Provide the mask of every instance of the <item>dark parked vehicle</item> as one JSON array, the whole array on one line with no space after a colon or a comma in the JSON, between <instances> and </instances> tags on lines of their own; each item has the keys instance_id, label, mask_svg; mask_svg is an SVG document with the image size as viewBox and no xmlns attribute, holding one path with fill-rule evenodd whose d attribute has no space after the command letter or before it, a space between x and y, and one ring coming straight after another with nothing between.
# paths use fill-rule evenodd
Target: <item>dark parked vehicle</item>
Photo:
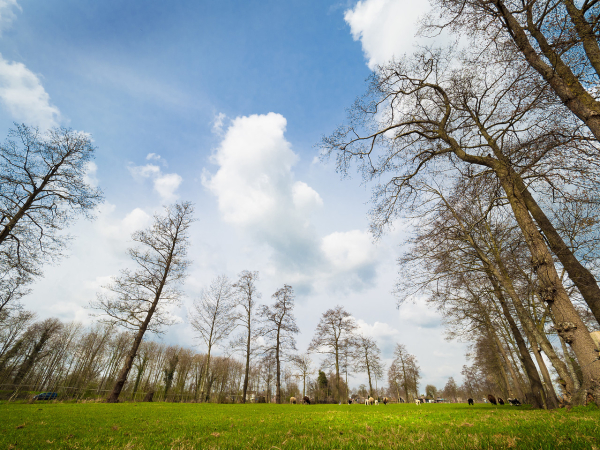
<instances>
[{"instance_id":1,"label":"dark parked vehicle","mask_svg":"<svg viewBox=\"0 0 600 450\"><path fill-rule=\"evenodd\" d=\"M44 392L46 393L41 393L34 396L33 399L36 400L51 400L56 399L58 394L54 392Z\"/></svg>"}]
</instances>

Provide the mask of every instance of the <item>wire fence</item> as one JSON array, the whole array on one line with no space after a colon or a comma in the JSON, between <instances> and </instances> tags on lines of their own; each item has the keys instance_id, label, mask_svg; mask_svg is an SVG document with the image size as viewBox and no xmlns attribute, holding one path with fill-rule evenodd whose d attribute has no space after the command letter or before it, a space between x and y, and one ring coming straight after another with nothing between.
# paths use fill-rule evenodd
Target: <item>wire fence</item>
<instances>
[{"instance_id":1,"label":"wire fence","mask_svg":"<svg viewBox=\"0 0 600 450\"><path fill-rule=\"evenodd\" d=\"M40 390L40 386L36 385L28 385L0 384L0 399L9 401L20 400L31 400L37 394L45 392L57 393L56 400L61 401L67 400L96 401L104 401L110 394L113 389L84 388L75 386L51 386L46 389ZM199 402L199 394L191 392L179 393L181 392L170 392L165 396L164 390L139 391L135 392L124 390L120 396L120 401L130 401L135 402L148 401L187 402ZM241 399L242 395L219 395L220 403L235 402Z\"/></svg>"}]
</instances>

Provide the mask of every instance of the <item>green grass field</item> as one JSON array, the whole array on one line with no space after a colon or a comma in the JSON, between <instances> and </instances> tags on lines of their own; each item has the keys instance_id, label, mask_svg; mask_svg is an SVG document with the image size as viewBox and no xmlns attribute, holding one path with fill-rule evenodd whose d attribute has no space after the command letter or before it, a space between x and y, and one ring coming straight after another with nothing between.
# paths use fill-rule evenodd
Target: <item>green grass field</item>
<instances>
[{"instance_id":1,"label":"green grass field","mask_svg":"<svg viewBox=\"0 0 600 450\"><path fill-rule=\"evenodd\" d=\"M0 449L193 449L224 448L304 449L407 448L443 448L447 449L480 448L550 449L555 448L600 449L600 410L594 407L549 411L532 410L522 407L479 405L474 406L443 404L370 406L358 405L286 405L254 404L244 405L145 403L104 404L100 403L4 403L0 403Z\"/></svg>"}]
</instances>

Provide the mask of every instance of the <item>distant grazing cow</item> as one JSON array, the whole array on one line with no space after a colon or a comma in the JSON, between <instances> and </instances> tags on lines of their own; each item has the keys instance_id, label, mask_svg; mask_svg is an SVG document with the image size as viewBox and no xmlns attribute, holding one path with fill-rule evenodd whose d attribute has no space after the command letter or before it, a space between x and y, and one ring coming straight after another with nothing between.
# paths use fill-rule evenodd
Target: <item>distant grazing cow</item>
<instances>
[{"instance_id":1,"label":"distant grazing cow","mask_svg":"<svg viewBox=\"0 0 600 450\"><path fill-rule=\"evenodd\" d=\"M416 405L420 405L421 403L420 399L415 399L415 403Z\"/></svg>"},{"instance_id":2,"label":"distant grazing cow","mask_svg":"<svg viewBox=\"0 0 600 450\"><path fill-rule=\"evenodd\" d=\"M304 396L302 402L304 404L310 405L311 403L311 402L308 396Z\"/></svg>"},{"instance_id":3,"label":"distant grazing cow","mask_svg":"<svg viewBox=\"0 0 600 450\"><path fill-rule=\"evenodd\" d=\"M515 398L514 399L510 398L508 398L508 402L513 406L520 406L521 404L519 400Z\"/></svg>"},{"instance_id":4,"label":"distant grazing cow","mask_svg":"<svg viewBox=\"0 0 600 450\"><path fill-rule=\"evenodd\" d=\"M375 400L374 403L375 405L379 405L379 401L377 400Z\"/></svg>"},{"instance_id":5,"label":"distant grazing cow","mask_svg":"<svg viewBox=\"0 0 600 450\"><path fill-rule=\"evenodd\" d=\"M352 400L350 397L348 400L348 404L352 404Z\"/></svg>"},{"instance_id":6,"label":"distant grazing cow","mask_svg":"<svg viewBox=\"0 0 600 450\"><path fill-rule=\"evenodd\" d=\"M491 394L489 394L488 397L487 396L489 402L495 405L497 405L497 402L495 397Z\"/></svg>"},{"instance_id":7,"label":"distant grazing cow","mask_svg":"<svg viewBox=\"0 0 600 450\"><path fill-rule=\"evenodd\" d=\"M291 397L290 400L290 404L296 404L297 400L295 397Z\"/></svg>"},{"instance_id":8,"label":"distant grazing cow","mask_svg":"<svg viewBox=\"0 0 600 450\"><path fill-rule=\"evenodd\" d=\"M384 397L382 402L383 402L384 405L387 405L388 401L389 401L387 397Z\"/></svg>"},{"instance_id":9,"label":"distant grazing cow","mask_svg":"<svg viewBox=\"0 0 600 450\"><path fill-rule=\"evenodd\" d=\"M373 397L369 397L368 399L369 405L374 405L375 399L374 401Z\"/></svg>"},{"instance_id":10,"label":"distant grazing cow","mask_svg":"<svg viewBox=\"0 0 600 450\"><path fill-rule=\"evenodd\" d=\"M505 403L502 398L498 397L498 399L497 400L500 405L504 405Z\"/></svg>"},{"instance_id":11,"label":"distant grazing cow","mask_svg":"<svg viewBox=\"0 0 600 450\"><path fill-rule=\"evenodd\" d=\"M472 398L469 398L468 400L468 404L470 405L474 405L474 402Z\"/></svg>"}]
</instances>

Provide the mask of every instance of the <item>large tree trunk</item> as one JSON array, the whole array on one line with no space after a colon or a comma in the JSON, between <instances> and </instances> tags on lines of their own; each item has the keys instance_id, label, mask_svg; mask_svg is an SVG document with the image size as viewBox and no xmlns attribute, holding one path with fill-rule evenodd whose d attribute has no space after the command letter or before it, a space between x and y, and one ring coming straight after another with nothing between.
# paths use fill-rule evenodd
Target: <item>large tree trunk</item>
<instances>
[{"instance_id":1,"label":"large tree trunk","mask_svg":"<svg viewBox=\"0 0 600 450\"><path fill-rule=\"evenodd\" d=\"M573 306L555 268L551 255L542 236L530 215L515 178L519 176L510 169L495 169L512 208L515 218L523 233L525 241L531 253L533 266L540 286L540 297L549 305L555 320L555 329L573 349L581 365L584 379L583 387L585 392L580 392L573 400L575 404L583 404L586 398L585 394L589 393L594 397L595 401L600 403L600 364L595 364L594 343L590 336L589 331Z\"/></svg>"},{"instance_id":2,"label":"large tree trunk","mask_svg":"<svg viewBox=\"0 0 600 450\"><path fill-rule=\"evenodd\" d=\"M154 312L158 299L153 304L148 314L146 319L136 335L132 347L127 356L124 364L114 385L110 395L107 400L107 403L118 403L120 394L127 380L128 375L132 367L135 356L141 343L151 317L151 314Z\"/></svg>"},{"instance_id":3,"label":"large tree trunk","mask_svg":"<svg viewBox=\"0 0 600 450\"><path fill-rule=\"evenodd\" d=\"M279 355L280 348L279 333L279 329L277 334L276 353L275 352L276 359L276 404L282 404L281 397L281 386L280 381L281 383L280 358L280 353Z\"/></svg>"},{"instance_id":4,"label":"large tree trunk","mask_svg":"<svg viewBox=\"0 0 600 450\"><path fill-rule=\"evenodd\" d=\"M592 312L598 323L600 324L600 288L595 278L590 271L581 264L556 230L548 218L533 197L523 182L521 178L517 176L516 179L519 189L522 193L525 204L545 237L552 252L556 255L567 272L569 277L576 286Z\"/></svg>"},{"instance_id":5,"label":"large tree trunk","mask_svg":"<svg viewBox=\"0 0 600 450\"><path fill-rule=\"evenodd\" d=\"M367 361L367 365L366 363L368 376L369 386L369 394L372 398L373 395L372 382L371 378L370 369L368 362L368 358Z\"/></svg>"},{"instance_id":6,"label":"large tree trunk","mask_svg":"<svg viewBox=\"0 0 600 450\"><path fill-rule=\"evenodd\" d=\"M202 402L207 402L210 398L210 387L208 386L209 380L209 370L211 355L211 347L209 344L207 351L205 366L203 372L200 392L201 390L200 397ZM208 393L207 391L208 388Z\"/></svg>"},{"instance_id":7,"label":"large tree trunk","mask_svg":"<svg viewBox=\"0 0 600 450\"><path fill-rule=\"evenodd\" d=\"M132 367L134 359L154 313L157 307L170 270L173 254L174 253L177 240L177 234L173 240L165 266L164 272L161 279L152 304L143 323L141 324L131 349L126 358L125 363L114 386L110 395L107 400L108 403L117 403L121 392L127 380L128 375Z\"/></svg>"},{"instance_id":8,"label":"large tree trunk","mask_svg":"<svg viewBox=\"0 0 600 450\"><path fill-rule=\"evenodd\" d=\"M251 348L251 330L250 315L248 321L248 334L247 338L246 359L245 372L243 386L243 396L242 403L246 403L247 390L249 381L250 354Z\"/></svg>"},{"instance_id":9,"label":"large tree trunk","mask_svg":"<svg viewBox=\"0 0 600 450\"><path fill-rule=\"evenodd\" d=\"M580 388L579 380L576 373L574 368L565 342L563 338L559 335L559 340L560 340L564 358L570 374L573 380L574 385L576 391Z\"/></svg>"},{"instance_id":10,"label":"large tree trunk","mask_svg":"<svg viewBox=\"0 0 600 450\"><path fill-rule=\"evenodd\" d=\"M336 379L336 392L338 399L337 397L338 402L341 402L340 398L339 379L339 344L336 344L335 353L335 359Z\"/></svg>"}]
</instances>

